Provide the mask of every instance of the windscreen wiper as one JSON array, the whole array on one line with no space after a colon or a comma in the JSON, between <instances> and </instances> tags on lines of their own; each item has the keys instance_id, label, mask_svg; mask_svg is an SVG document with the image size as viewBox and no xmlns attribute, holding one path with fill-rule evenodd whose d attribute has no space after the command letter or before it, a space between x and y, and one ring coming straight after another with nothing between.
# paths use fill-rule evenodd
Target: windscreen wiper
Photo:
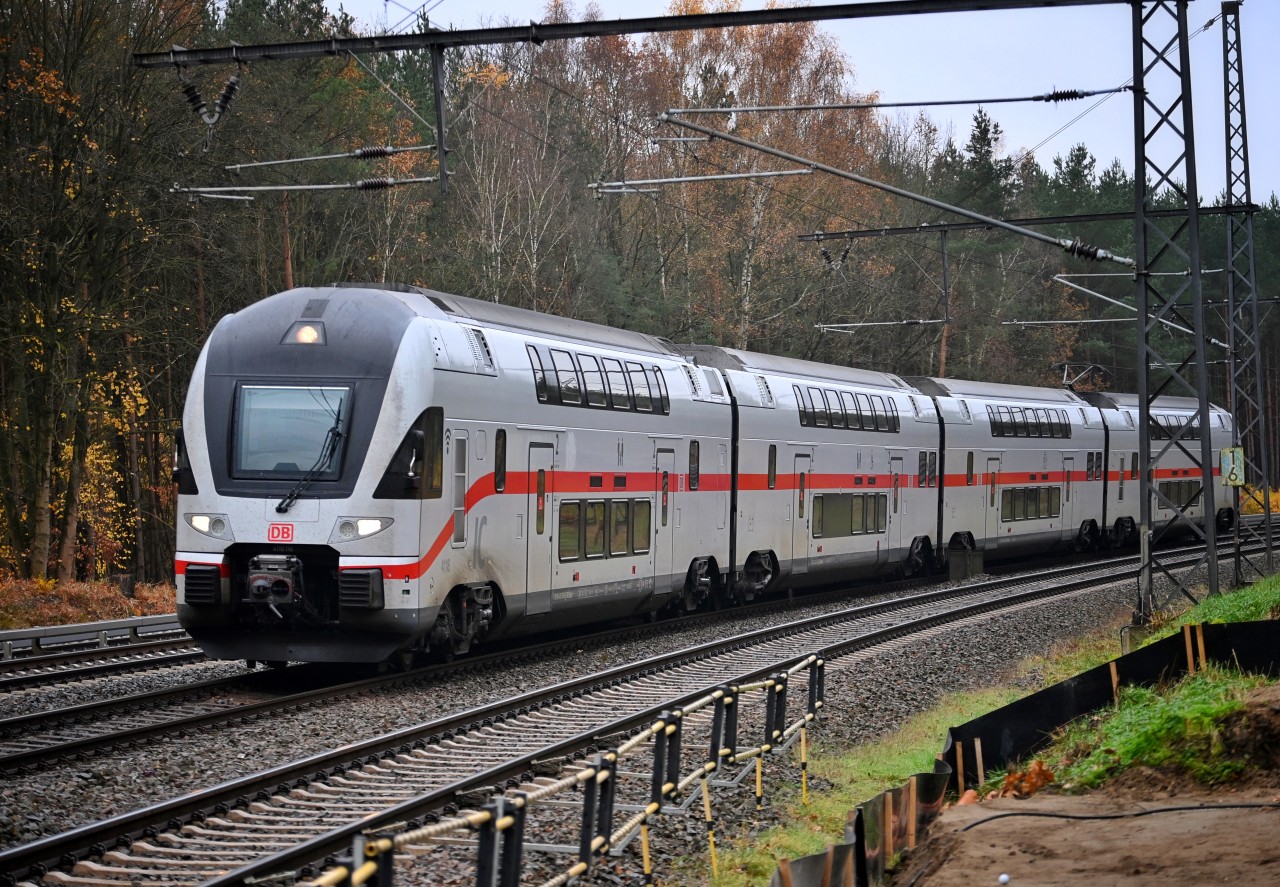
<instances>
[{"instance_id":1,"label":"windscreen wiper","mask_svg":"<svg viewBox=\"0 0 1280 887\"><path fill-rule=\"evenodd\" d=\"M315 463L280 502L274 507L277 513L286 513L299 497L321 473L328 468L336 453L342 435L341 428L343 400L339 400L334 423L328 430L319 455Z\"/></svg>"}]
</instances>

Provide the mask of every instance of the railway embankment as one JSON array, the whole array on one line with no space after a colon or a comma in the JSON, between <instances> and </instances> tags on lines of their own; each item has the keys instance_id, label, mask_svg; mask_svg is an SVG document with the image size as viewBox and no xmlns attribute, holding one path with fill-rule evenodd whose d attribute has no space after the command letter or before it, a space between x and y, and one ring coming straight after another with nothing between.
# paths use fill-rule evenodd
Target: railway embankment
<instances>
[{"instance_id":1,"label":"railway embankment","mask_svg":"<svg viewBox=\"0 0 1280 887\"><path fill-rule=\"evenodd\" d=\"M756 845L786 861L774 876L775 883L818 884L827 867L857 869L858 884L1078 883L1084 877L1103 883L1204 883L1228 880L1247 869L1251 878L1275 876L1274 830L1280 811L1280 774L1274 749L1280 746L1280 690L1275 683L1280 634L1280 581L1270 580L1239 592L1210 599L1138 642L1131 653L1083 668L1115 642L1115 634L1094 636L1053 656L1030 659L1011 672L1011 686L982 695L987 700L1033 681L1045 686L956 726L946 709L983 707L982 698L951 699L889 739L852 749L820 749L810 769L861 776L938 757L914 776L885 780L895 788L868 796L842 820L838 798L825 797L823 814L794 809L799 827L785 826L763 835ZM777 853L826 817L828 851L810 855ZM748 855L731 863L740 873L760 868ZM1052 683L1043 679L1074 667L1079 671ZM949 725L944 749L937 750L941 724Z\"/></svg>"}]
</instances>

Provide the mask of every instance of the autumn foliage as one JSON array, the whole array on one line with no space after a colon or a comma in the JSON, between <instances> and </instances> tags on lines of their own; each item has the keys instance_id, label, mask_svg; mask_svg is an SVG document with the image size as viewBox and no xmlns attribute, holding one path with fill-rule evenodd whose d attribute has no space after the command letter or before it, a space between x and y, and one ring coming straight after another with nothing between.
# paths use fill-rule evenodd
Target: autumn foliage
<instances>
[{"instance_id":1,"label":"autumn foliage","mask_svg":"<svg viewBox=\"0 0 1280 887\"><path fill-rule=\"evenodd\" d=\"M177 520L170 470L189 376L210 329L225 315L284 288L360 280L404 283L621 326L683 342L708 342L907 375L940 375L1028 384L1062 384L1061 364L1093 364L1109 372L1111 390L1134 391L1134 324L1067 325L1058 321L1131 320L1132 314L1052 282L1056 272L1094 270L1044 244L997 230L953 231L944 248L930 227L953 216L868 186L822 174L710 180L709 176L798 170L795 164L719 140L689 141L690 132L658 119L664 110L735 110L695 118L728 134L1002 219L1131 211L1135 184L1119 160L1101 169L1084 144L1046 164L1005 140L997 119L980 107L967 134L946 130L927 116L867 107L786 112L741 110L749 106L872 104L886 84L857 82L857 63L816 23L449 48L438 110L430 52L401 52L146 71L132 64L129 53L359 36L363 25L315 0L227 0L223 3L12 0L0 6L0 278L0 575L96 583L122 571L155 583L170 578ZM371 179L426 179L448 172L448 191L425 184L383 190L255 191L252 200L195 199L183 188L331 186ZM1280 283L1280 205L1273 194L1254 215L1260 293ZM1046 229L1129 255L1133 225L1106 221ZM364 146L435 146L437 110L446 121L447 164L432 150L355 161L342 156ZM910 235L801 242L800 234L916 227ZM237 98L211 125L187 97L214 102L235 76ZM735 10L736 0L674 0L673 15ZM571 23L595 12L550 0L542 21ZM1132 300L1133 282L1122 277L1089 284L1109 299ZM1224 267L1223 238L1208 233L1201 248L1205 267ZM1260 333L1268 375L1276 374L1274 316ZM910 25L904 15L902 58L911 64ZM642 188L590 187L650 180L664 183ZM290 158L310 158L306 164L250 166ZM848 335L819 328L853 324Z\"/></svg>"},{"instance_id":2,"label":"autumn foliage","mask_svg":"<svg viewBox=\"0 0 1280 887\"><path fill-rule=\"evenodd\" d=\"M124 598L117 583L95 582L71 582L55 583L51 580L28 580L4 579L0 582L0 630L42 626L49 626L172 613L175 606L174 587L164 584L139 584L134 587L134 599Z\"/></svg>"}]
</instances>

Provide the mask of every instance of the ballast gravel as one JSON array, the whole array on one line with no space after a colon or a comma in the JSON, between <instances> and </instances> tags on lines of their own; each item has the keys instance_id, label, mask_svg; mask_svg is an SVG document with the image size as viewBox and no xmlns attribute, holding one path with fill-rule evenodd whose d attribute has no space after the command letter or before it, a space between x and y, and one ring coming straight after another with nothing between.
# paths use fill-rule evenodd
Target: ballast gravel
<instances>
[{"instance_id":1,"label":"ballast gravel","mask_svg":"<svg viewBox=\"0 0 1280 887\"><path fill-rule=\"evenodd\" d=\"M727 636L846 607L848 603L807 607L799 600L793 610L707 626L683 627L640 641L574 651L519 665L518 675L490 672L452 679L445 693L438 683L365 694L244 726L221 729L210 738L199 735L175 738L31 775L6 779L0 790L0 847L15 846L384 733L436 719L535 687L551 685ZM935 633L847 667L837 660L827 668L825 709L809 736L827 747L847 746L895 731L905 719L936 704L945 694L1009 681L1009 668L1026 656L1046 653L1053 644L1122 621L1133 609L1136 587L1128 582ZM244 670L243 664L215 662L12 694L5 701L8 716L223 676ZM704 853L708 842L700 804L684 820L663 816L654 826L653 864L660 874L677 859ZM716 800L716 828L721 840L742 839L777 822L774 807L756 811L752 779ZM396 884L438 884L475 877L464 859L434 859L432 866L406 862ZM620 859L611 860L592 875L596 883L643 883L636 841ZM767 784L798 783L798 767L791 754L767 760ZM530 859L529 864L552 872L568 862ZM822 774L810 772L811 790L821 791ZM1025 689L1035 689L1037 681L1024 679ZM849 798L850 808L865 799Z\"/></svg>"}]
</instances>

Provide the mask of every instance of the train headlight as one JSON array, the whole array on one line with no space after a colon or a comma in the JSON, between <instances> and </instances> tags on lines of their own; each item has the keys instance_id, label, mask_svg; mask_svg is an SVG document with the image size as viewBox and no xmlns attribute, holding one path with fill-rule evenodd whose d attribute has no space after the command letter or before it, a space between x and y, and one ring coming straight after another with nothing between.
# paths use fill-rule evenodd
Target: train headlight
<instances>
[{"instance_id":1,"label":"train headlight","mask_svg":"<svg viewBox=\"0 0 1280 887\"><path fill-rule=\"evenodd\" d=\"M188 524L199 533L219 539L230 541L234 541L234 537L230 528L228 517L224 514L215 514L189 513L184 516Z\"/></svg>"},{"instance_id":2,"label":"train headlight","mask_svg":"<svg viewBox=\"0 0 1280 887\"><path fill-rule=\"evenodd\" d=\"M316 321L298 321L291 326L282 340L281 344L309 345L326 345L325 327L323 323Z\"/></svg>"},{"instance_id":3,"label":"train headlight","mask_svg":"<svg viewBox=\"0 0 1280 887\"><path fill-rule=\"evenodd\" d=\"M368 537L380 532L392 524L393 520L388 518L340 517L337 522L329 542L342 542L351 541Z\"/></svg>"}]
</instances>

